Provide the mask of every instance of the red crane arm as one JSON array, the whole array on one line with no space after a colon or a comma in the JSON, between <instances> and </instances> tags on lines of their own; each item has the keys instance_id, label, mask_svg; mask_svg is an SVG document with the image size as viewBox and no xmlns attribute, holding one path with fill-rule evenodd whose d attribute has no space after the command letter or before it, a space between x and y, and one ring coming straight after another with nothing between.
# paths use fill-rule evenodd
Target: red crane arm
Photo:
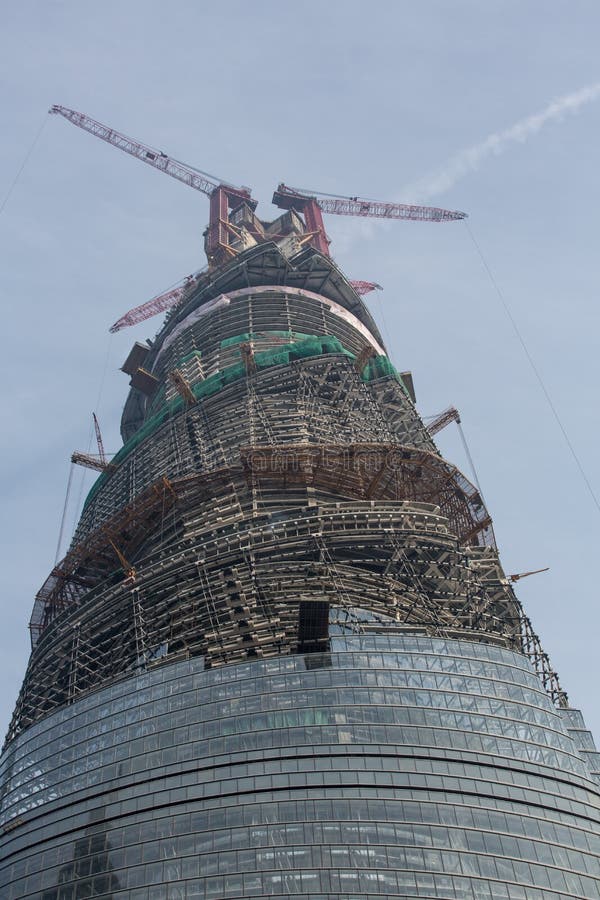
<instances>
[{"instance_id":1,"label":"red crane arm","mask_svg":"<svg viewBox=\"0 0 600 900\"><path fill-rule=\"evenodd\" d=\"M116 333L124 328L132 326L149 318L174 306L180 301L185 290L185 286L180 286L159 295L144 303L130 310L117 320L108 330L112 333Z\"/></svg>"},{"instance_id":2,"label":"red crane arm","mask_svg":"<svg viewBox=\"0 0 600 900\"><path fill-rule=\"evenodd\" d=\"M282 200L286 204L284 208L294 205L294 200L301 204L311 200L315 202L323 213L340 215L385 218L437 222L459 220L467 217L466 213L458 211L452 211L435 207L384 202L363 199L356 197L347 198L323 195L313 196L305 192L280 184L275 195L278 201L277 205L283 205Z\"/></svg>"},{"instance_id":3,"label":"red crane arm","mask_svg":"<svg viewBox=\"0 0 600 900\"><path fill-rule=\"evenodd\" d=\"M84 114L59 105L53 105L48 112L52 114L59 114L75 125L112 145L208 196L212 194L217 187L223 186L241 197L250 199L250 191L246 188L238 188L216 180L194 168L171 158L165 154L124 135Z\"/></svg>"},{"instance_id":4,"label":"red crane arm","mask_svg":"<svg viewBox=\"0 0 600 900\"><path fill-rule=\"evenodd\" d=\"M349 282L358 295L362 296L374 290L382 290L382 286L374 282L359 280L354 280Z\"/></svg>"},{"instance_id":5,"label":"red crane arm","mask_svg":"<svg viewBox=\"0 0 600 900\"><path fill-rule=\"evenodd\" d=\"M109 330L112 334L124 328L137 324L159 313L167 310L177 305L183 300L189 289L195 285L204 269L184 278L180 283L173 288L128 311L111 326Z\"/></svg>"}]
</instances>

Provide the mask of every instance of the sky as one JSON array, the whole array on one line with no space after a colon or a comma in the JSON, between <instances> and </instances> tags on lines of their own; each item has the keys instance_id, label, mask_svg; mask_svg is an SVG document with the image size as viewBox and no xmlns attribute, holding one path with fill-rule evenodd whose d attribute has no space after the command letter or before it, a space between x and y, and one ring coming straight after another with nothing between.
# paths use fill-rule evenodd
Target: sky
<instances>
[{"instance_id":1,"label":"sky","mask_svg":"<svg viewBox=\"0 0 600 900\"><path fill-rule=\"evenodd\" d=\"M251 185L263 219L276 217L269 198L279 181L324 192L437 205L469 212L466 222L436 224L327 219L332 255L349 278L378 281L385 290L367 298L397 369L413 372L419 411L424 417L456 405L493 523L506 573L549 567L549 571L520 581L516 590L569 696L600 740L598 558L600 506L598 387L600 381L597 228L600 71L598 52L600 8L596 2L545 0L419 0L260 2L129 1L23 0L0 9L0 87L4 138L0 143L0 295L3 301L1 466L3 595L0 637L0 731L7 728L29 654L28 622L35 594L54 565L72 451L91 449L91 411L97 411L107 451L120 449L119 421L129 379L118 370L134 341L155 336L160 317L111 336L107 329L118 317L203 266L202 232L208 219L208 199L46 112L53 103L68 106L232 183ZM63 548L94 475L78 469L72 484ZM439 435L440 450L470 476L469 462L453 425Z\"/></svg>"}]
</instances>

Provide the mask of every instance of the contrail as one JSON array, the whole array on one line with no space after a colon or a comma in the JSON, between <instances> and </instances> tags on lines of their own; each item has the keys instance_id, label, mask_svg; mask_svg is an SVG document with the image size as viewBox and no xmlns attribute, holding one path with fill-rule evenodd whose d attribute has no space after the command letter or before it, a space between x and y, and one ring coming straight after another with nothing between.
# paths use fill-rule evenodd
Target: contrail
<instances>
[{"instance_id":1,"label":"contrail","mask_svg":"<svg viewBox=\"0 0 600 900\"><path fill-rule=\"evenodd\" d=\"M548 123L560 121L565 115L576 114L586 105L600 98L600 82L596 82L554 100L544 109L517 122L508 128L490 135L482 142L465 149L449 160L443 168L406 187L403 192L403 202L410 202L411 198L421 202L448 190L482 163L487 158L492 155L500 155L514 143L523 143L536 134Z\"/></svg>"}]
</instances>

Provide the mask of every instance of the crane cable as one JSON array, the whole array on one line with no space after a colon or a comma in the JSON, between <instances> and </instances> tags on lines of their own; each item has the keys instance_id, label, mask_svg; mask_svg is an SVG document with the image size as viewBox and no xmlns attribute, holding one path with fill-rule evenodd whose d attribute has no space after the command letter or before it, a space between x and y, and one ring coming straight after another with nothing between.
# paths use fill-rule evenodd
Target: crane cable
<instances>
[{"instance_id":1,"label":"crane cable","mask_svg":"<svg viewBox=\"0 0 600 900\"><path fill-rule=\"evenodd\" d=\"M384 310L384 306L378 292L375 293L375 301L378 308L378 317L382 325L382 331L385 337L388 353L392 350L392 338L391 333L388 327Z\"/></svg>"},{"instance_id":2,"label":"crane cable","mask_svg":"<svg viewBox=\"0 0 600 900\"><path fill-rule=\"evenodd\" d=\"M499 286L467 221L463 220L464 225L472 241L484 268L499 299L538 383L543 393L554 418L561 432L569 450L596 508L600 513L600 502L593 489L590 481L578 456L546 386L506 301Z\"/></svg>"},{"instance_id":3,"label":"crane cable","mask_svg":"<svg viewBox=\"0 0 600 900\"><path fill-rule=\"evenodd\" d=\"M469 462L469 463L474 480L484 505L487 506L481 487L475 465L460 421L456 421L457 426L465 453Z\"/></svg>"},{"instance_id":4,"label":"crane cable","mask_svg":"<svg viewBox=\"0 0 600 900\"><path fill-rule=\"evenodd\" d=\"M114 335L109 332L103 370L95 406L95 411L99 412L104 390L105 383L111 354ZM75 532L78 520L82 510L83 491L88 470L82 468L79 484L79 488L76 503L72 513L73 517L71 529L71 537ZM90 454L93 440L93 423L90 422L88 436L86 453Z\"/></svg>"},{"instance_id":5,"label":"crane cable","mask_svg":"<svg viewBox=\"0 0 600 900\"><path fill-rule=\"evenodd\" d=\"M65 499L61 518L55 558L55 566L57 565L60 557L62 543L65 524L70 496L75 464L71 462L68 479Z\"/></svg>"},{"instance_id":6,"label":"crane cable","mask_svg":"<svg viewBox=\"0 0 600 900\"><path fill-rule=\"evenodd\" d=\"M47 116L45 115L41 126L36 135L12 181L7 191L0 204L0 214L2 213L7 204L10 197L34 150L40 138L46 124Z\"/></svg>"},{"instance_id":7,"label":"crane cable","mask_svg":"<svg viewBox=\"0 0 600 900\"><path fill-rule=\"evenodd\" d=\"M41 125L36 134L3 198L0 204L0 214L2 214L19 180L41 137L47 121L47 117L45 114ZM65 498L61 519L57 544L55 560L55 566L58 562L60 554L68 508L74 471L74 464L71 462L69 473Z\"/></svg>"}]
</instances>

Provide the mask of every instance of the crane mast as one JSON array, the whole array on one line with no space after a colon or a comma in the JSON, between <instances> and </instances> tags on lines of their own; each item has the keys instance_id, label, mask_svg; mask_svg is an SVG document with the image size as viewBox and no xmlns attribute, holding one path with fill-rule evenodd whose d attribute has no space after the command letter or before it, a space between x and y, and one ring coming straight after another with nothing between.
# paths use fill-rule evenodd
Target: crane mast
<instances>
[{"instance_id":1,"label":"crane mast","mask_svg":"<svg viewBox=\"0 0 600 900\"><path fill-rule=\"evenodd\" d=\"M93 420L98 450L98 454L102 463L105 465L107 461L105 452L100 428L98 420L95 413L93 413Z\"/></svg>"}]
</instances>

